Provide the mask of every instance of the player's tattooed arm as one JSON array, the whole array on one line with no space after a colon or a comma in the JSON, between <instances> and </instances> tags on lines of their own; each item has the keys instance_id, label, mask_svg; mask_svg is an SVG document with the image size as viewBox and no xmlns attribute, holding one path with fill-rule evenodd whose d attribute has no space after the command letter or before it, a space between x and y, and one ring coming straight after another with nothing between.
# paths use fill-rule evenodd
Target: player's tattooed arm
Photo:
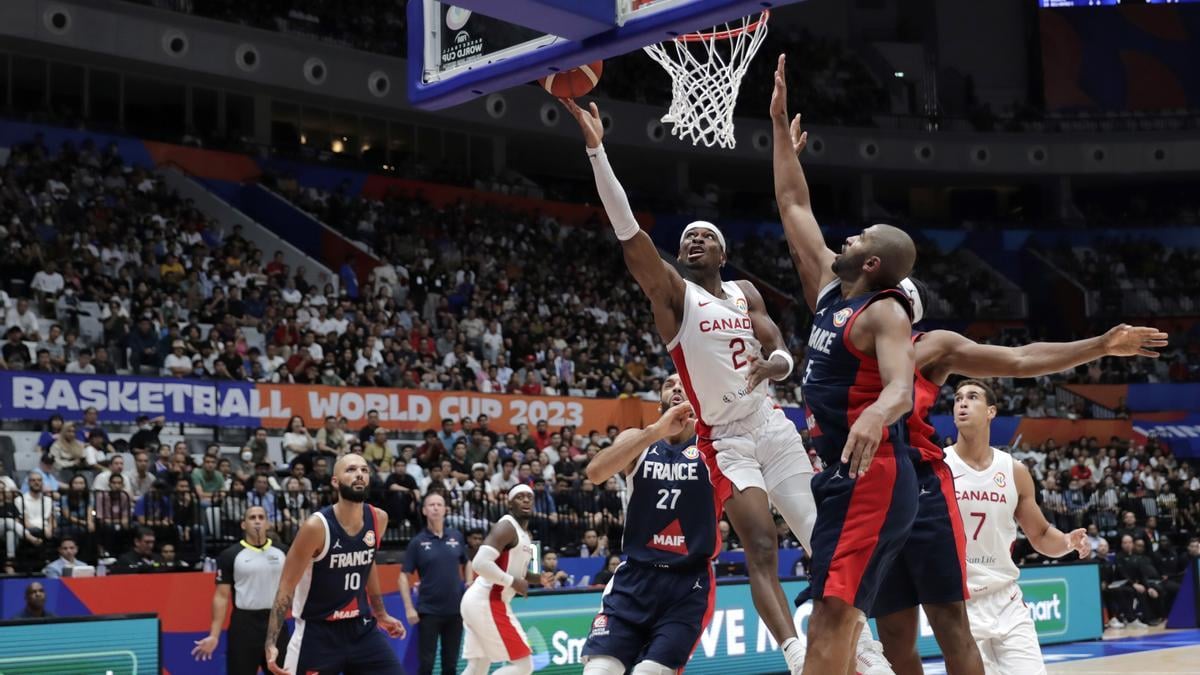
<instances>
[{"instance_id":1,"label":"player's tattooed arm","mask_svg":"<svg viewBox=\"0 0 1200 675\"><path fill-rule=\"evenodd\" d=\"M275 644L293 601L295 589L306 571L312 564L313 559L320 555L325 545L325 529L318 515L312 515L300 528L294 541L287 554L273 605L269 617L265 645L268 664L273 664L277 650Z\"/></svg>"},{"instance_id":2,"label":"player's tattooed arm","mask_svg":"<svg viewBox=\"0 0 1200 675\"><path fill-rule=\"evenodd\" d=\"M827 246L813 211L810 193L798 155L806 143L808 137L800 129L799 114L789 123L787 105L787 92L785 75L786 59L782 53L778 59L770 110L773 126L774 145L773 156L774 178L776 198L789 250L803 287L804 297L810 309L814 309L819 291L834 279L832 265L835 255Z\"/></svg>"}]
</instances>

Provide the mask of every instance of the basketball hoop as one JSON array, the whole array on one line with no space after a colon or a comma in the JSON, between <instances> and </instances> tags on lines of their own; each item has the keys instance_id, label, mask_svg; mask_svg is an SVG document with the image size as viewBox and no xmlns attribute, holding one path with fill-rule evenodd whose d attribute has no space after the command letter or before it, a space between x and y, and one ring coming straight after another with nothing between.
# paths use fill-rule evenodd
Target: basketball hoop
<instances>
[{"instance_id":1,"label":"basketball hoop","mask_svg":"<svg viewBox=\"0 0 1200 675\"><path fill-rule=\"evenodd\" d=\"M765 9L757 18L750 16L714 28L710 31L681 35L670 42L644 47L644 51L662 66L672 78L672 101L667 114L661 118L662 123L671 125L670 132L682 140L691 139L694 146L702 142L709 147L716 145L729 149L735 146L733 114L740 85L750 63L766 36L769 11Z\"/></svg>"}]
</instances>

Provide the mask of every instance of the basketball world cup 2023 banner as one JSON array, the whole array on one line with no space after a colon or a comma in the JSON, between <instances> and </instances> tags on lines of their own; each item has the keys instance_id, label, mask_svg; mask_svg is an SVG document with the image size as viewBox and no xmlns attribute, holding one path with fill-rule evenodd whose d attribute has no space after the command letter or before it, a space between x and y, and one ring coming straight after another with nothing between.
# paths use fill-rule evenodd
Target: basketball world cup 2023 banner
<instances>
[{"instance_id":1,"label":"basketball world cup 2023 banner","mask_svg":"<svg viewBox=\"0 0 1200 675\"><path fill-rule=\"evenodd\" d=\"M138 415L165 416L168 422L218 426L283 428L293 415L299 415L309 427L320 427L326 416L346 417L353 427L365 423L368 411L377 410L384 426L395 431L416 431L438 427L442 419L488 415L491 429L503 433L516 430L517 425L545 420L553 430L568 424L585 433L593 429L602 431L611 424L620 427L639 426L658 418L658 405L638 399L601 399L450 392L385 388L360 388L181 379L46 374L26 372L0 371L0 420L41 420L56 412L72 419L89 407L96 407L104 422L134 422Z\"/></svg>"}]
</instances>

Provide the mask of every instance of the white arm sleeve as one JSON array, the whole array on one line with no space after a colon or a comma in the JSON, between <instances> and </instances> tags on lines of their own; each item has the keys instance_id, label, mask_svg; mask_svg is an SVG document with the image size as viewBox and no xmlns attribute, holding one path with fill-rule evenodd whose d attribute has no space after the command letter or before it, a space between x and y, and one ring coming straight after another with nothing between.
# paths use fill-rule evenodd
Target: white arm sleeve
<instances>
[{"instance_id":1,"label":"white arm sleeve","mask_svg":"<svg viewBox=\"0 0 1200 675\"><path fill-rule=\"evenodd\" d=\"M478 550L472 562L472 567L477 575L494 584L507 587L512 585L514 577L500 569L496 562L500 555L500 551L489 545L482 545Z\"/></svg>"},{"instance_id":2,"label":"white arm sleeve","mask_svg":"<svg viewBox=\"0 0 1200 675\"><path fill-rule=\"evenodd\" d=\"M599 196L618 239L625 241L633 238L640 229L632 211L625 192L616 177L606 155L603 145L596 148L589 148L587 152L592 164Z\"/></svg>"}]
</instances>

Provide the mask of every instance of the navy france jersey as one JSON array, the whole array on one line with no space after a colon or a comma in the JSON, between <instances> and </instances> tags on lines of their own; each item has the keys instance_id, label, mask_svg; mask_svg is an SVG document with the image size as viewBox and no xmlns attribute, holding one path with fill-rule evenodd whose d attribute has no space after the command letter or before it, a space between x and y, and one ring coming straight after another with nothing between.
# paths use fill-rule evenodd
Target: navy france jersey
<instances>
[{"instance_id":1,"label":"navy france jersey","mask_svg":"<svg viewBox=\"0 0 1200 675\"><path fill-rule=\"evenodd\" d=\"M293 602L293 615L307 621L334 621L372 616L367 597L367 582L381 538L373 508L369 504L363 503L363 529L352 537L339 524L332 506L323 507L315 514L325 525L325 546L320 556L315 558L298 585Z\"/></svg>"},{"instance_id":2,"label":"navy france jersey","mask_svg":"<svg viewBox=\"0 0 1200 675\"><path fill-rule=\"evenodd\" d=\"M842 296L840 282L835 280L820 291L807 347L807 361L802 382L802 389L810 438L825 467L838 465L850 428L866 408L877 400L883 388L877 360L865 354L855 347L849 337L852 327L865 308L874 302L888 298L897 298L911 315L911 307L905 294L897 289L887 289L846 299ZM914 452L908 445L906 428L907 416L884 429L881 445L890 443L896 451Z\"/></svg>"},{"instance_id":3,"label":"navy france jersey","mask_svg":"<svg viewBox=\"0 0 1200 675\"><path fill-rule=\"evenodd\" d=\"M696 436L674 446L664 440L658 441L644 451L629 478L629 490L626 508L627 514L622 546L632 562L674 569L690 569L705 564L715 556L719 548L717 525L718 508L707 468L696 445Z\"/></svg>"}]
</instances>

